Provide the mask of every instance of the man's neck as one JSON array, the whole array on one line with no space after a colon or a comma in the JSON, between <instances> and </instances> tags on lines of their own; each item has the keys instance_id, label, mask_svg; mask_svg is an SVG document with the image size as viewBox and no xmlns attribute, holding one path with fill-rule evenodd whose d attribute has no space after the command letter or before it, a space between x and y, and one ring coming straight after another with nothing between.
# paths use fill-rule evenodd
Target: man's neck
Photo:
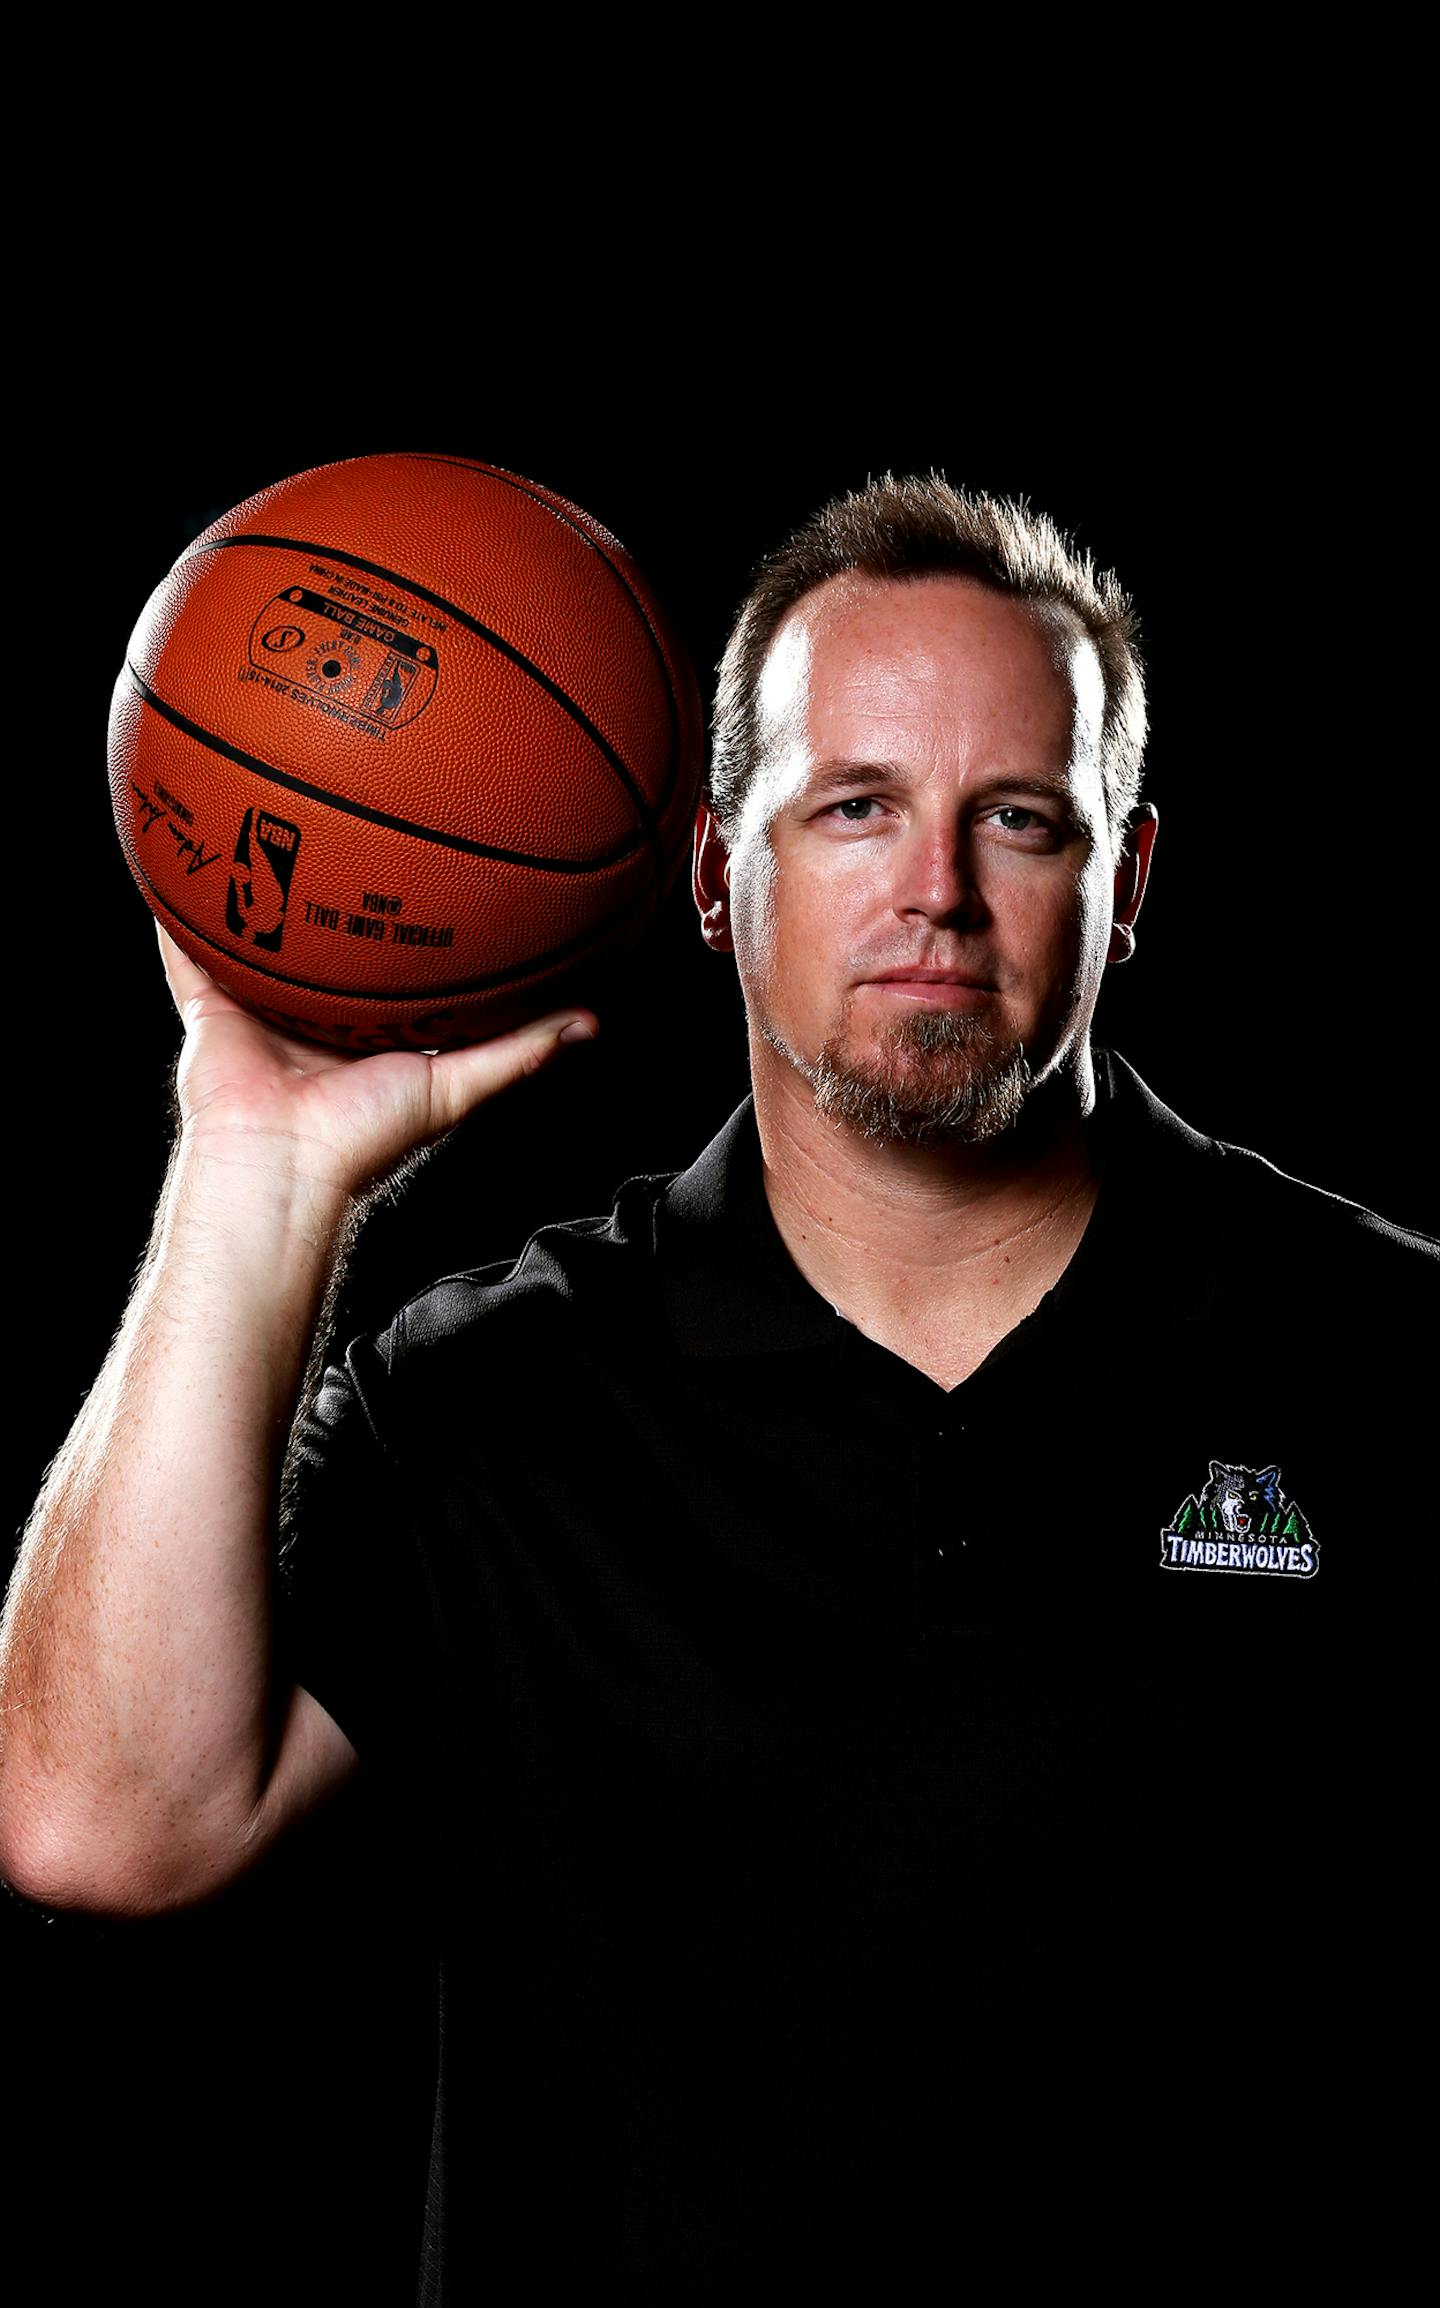
<instances>
[{"instance_id":1,"label":"man's neck","mask_svg":"<svg viewBox=\"0 0 1440 2308\"><path fill-rule=\"evenodd\" d=\"M1092 1213L1098 1187L1087 1123L1095 1098L1088 1050L1030 1094L1019 1122L986 1145L919 1147L873 1142L848 1125L817 1114L810 1085L789 1061L764 1045L751 1055L768 1202L785 1245L808 1282L856 1327L948 1389L966 1379L1005 1334L1031 1313L1068 1265Z\"/></svg>"}]
</instances>

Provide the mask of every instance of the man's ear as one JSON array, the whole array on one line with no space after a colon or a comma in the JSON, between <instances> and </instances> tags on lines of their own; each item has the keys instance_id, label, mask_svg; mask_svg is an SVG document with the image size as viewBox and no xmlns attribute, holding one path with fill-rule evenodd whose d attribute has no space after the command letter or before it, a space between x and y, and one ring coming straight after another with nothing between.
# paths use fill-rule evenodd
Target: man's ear
<instances>
[{"instance_id":1,"label":"man's ear","mask_svg":"<svg viewBox=\"0 0 1440 2308\"><path fill-rule=\"evenodd\" d=\"M1139 804L1128 818L1114 878L1113 926L1106 960L1119 963L1130 958L1135 948L1134 924L1143 900L1159 816L1152 804Z\"/></svg>"},{"instance_id":2,"label":"man's ear","mask_svg":"<svg viewBox=\"0 0 1440 2308\"><path fill-rule=\"evenodd\" d=\"M729 850L709 803L702 801L696 811L692 876L692 888L705 941L714 951L733 952L729 903Z\"/></svg>"}]
</instances>

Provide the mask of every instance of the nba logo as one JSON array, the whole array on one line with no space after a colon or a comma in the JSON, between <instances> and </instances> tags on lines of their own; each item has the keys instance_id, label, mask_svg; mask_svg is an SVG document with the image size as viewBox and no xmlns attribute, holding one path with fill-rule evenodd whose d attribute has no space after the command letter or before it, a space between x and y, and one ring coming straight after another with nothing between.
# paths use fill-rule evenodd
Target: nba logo
<instances>
[{"instance_id":1,"label":"nba logo","mask_svg":"<svg viewBox=\"0 0 1440 2308\"><path fill-rule=\"evenodd\" d=\"M236 843L226 902L226 925L237 938L273 954L280 948L295 858L301 836L298 828L252 807L245 812Z\"/></svg>"}]
</instances>

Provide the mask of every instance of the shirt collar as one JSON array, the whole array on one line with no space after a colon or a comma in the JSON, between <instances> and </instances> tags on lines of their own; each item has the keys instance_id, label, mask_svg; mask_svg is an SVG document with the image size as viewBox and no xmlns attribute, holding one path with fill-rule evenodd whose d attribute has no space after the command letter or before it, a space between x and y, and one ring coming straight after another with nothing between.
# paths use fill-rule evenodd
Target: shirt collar
<instances>
[{"instance_id":1,"label":"shirt collar","mask_svg":"<svg viewBox=\"0 0 1440 2308\"><path fill-rule=\"evenodd\" d=\"M744 1355L834 1344L837 1319L834 1309L809 1285L787 1252L768 1205L753 1097L747 1097L695 1162L669 1184L657 1211L657 1244L662 1292L676 1340L685 1352L703 1356Z\"/></svg>"},{"instance_id":2,"label":"shirt collar","mask_svg":"<svg viewBox=\"0 0 1440 2308\"><path fill-rule=\"evenodd\" d=\"M1185 1321L1208 1309L1220 1272L1215 1198L1201 1187L1206 1174L1213 1178L1225 1150L1166 1107L1118 1054L1097 1049L1095 1139L1102 1180L1095 1211L1071 1264L1037 1311L1091 1316L1106 1328L1126 1328L1142 1316ZM805 1279L784 1246L766 1197L753 1098L747 1097L691 1167L670 1181L657 1206L656 1233L660 1285L674 1336L682 1351L697 1356L750 1356L837 1345L840 1316Z\"/></svg>"}]
</instances>

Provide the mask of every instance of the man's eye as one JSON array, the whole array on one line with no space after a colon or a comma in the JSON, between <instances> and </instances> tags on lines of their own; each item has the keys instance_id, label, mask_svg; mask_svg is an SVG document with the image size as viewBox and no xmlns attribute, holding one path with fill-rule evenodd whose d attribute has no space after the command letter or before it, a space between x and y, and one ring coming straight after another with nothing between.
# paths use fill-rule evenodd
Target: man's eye
<instances>
[{"instance_id":1,"label":"man's eye","mask_svg":"<svg viewBox=\"0 0 1440 2308\"><path fill-rule=\"evenodd\" d=\"M865 796L851 796L834 805L835 811L845 822L864 822L876 806L873 797Z\"/></svg>"},{"instance_id":2,"label":"man's eye","mask_svg":"<svg viewBox=\"0 0 1440 2308\"><path fill-rule=\"evenodd\" d=\"M1063 827L1052 818L1036 810L1017 804L1000 806L992 812L992 821L1005 833L1025 838L1029 846L1059 847L1065 839Z\"/></svg>"}]
</instances>

